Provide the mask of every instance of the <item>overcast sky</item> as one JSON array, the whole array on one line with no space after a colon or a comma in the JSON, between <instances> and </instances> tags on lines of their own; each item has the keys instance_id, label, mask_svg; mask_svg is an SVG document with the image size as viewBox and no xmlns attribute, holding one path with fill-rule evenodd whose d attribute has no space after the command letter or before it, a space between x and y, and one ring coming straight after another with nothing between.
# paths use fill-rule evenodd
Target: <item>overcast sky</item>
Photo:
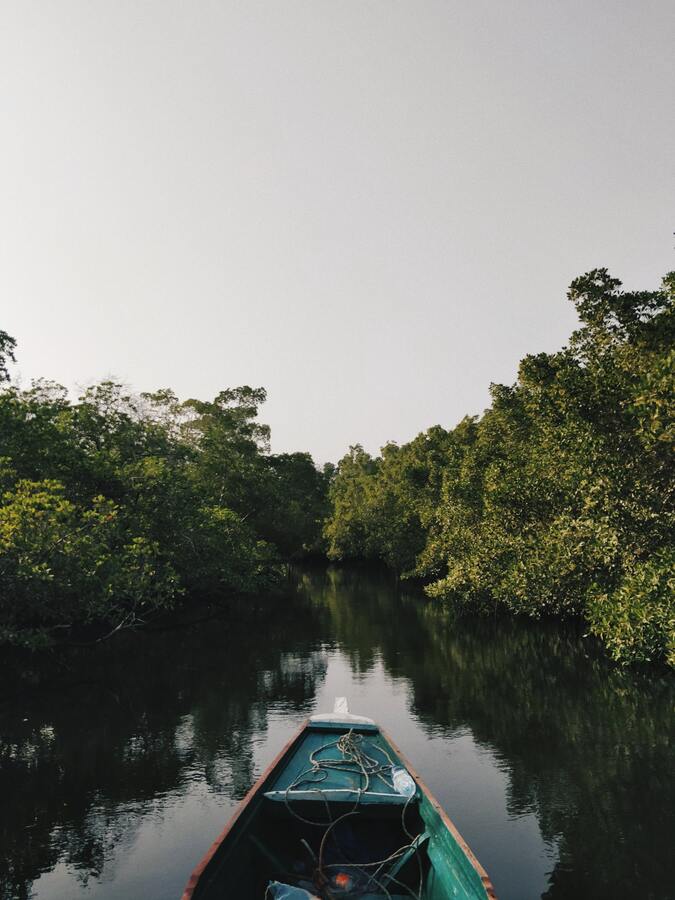
<instances>
[{"instance_id":1,"label":"overcast sky","mask_svg":"<svg viewBox=\"0 0 675 900\"><path fill-rule=\"evenodd\" d=\"M490 381L512 382L523 354L558 349L576 322L564 292L573 276L605 265L629 287L653 288L675 263L675 75L675 4L670 0L509 0L408 0L193 0L189 2L0 0L0 326L18 338L20 378L47 376L72 388L112 374L141 391L171 385L181 397L211 397L220 389L245 383L269 390L262 418L271 425L274 451L309 449L319 462L339 458L351 442L376 450L388 439L404 441L436 422L448 427L487 406Z\"/></svg>"}]
</instances>

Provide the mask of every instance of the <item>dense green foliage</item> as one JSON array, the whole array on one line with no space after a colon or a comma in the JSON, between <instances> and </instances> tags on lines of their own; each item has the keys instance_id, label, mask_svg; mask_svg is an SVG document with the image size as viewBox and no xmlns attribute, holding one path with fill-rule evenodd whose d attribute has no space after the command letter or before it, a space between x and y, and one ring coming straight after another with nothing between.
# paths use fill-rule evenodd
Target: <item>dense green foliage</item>
<instances>
[{"instance_id":1,"label":"dense green foliage","mask_svg":"<svg viewBox=\"0 0 675 900\"><path fill-rule=\"evenodd\" d=\"M99 638L114 629L134 625L188 597L212 598L267 588L279 578L282 560L316 548L325 511L327 476L316 469L309 454L269 454L269 428L257 421L258 408L265 399L265 390L246 387L221 392L212 402L178 400L170 390L133 397L118 384L106 381L87 390L74 404L60 385L38 381L25 391L9 383L7 363L13 361L14 341L4 331L0 336L0 457L0 641L39 646L88 625Z\"/></svg>"},{"instance_id":2,"label":"dense green foliage","mask_svg":"<svg viewBox=\"0 0 675 900\"><path fill-rule=\"evenodd\" d=\"M674 345L675 272L665 278L660 292L623 292L619 282L601 268L574 280L568 292L582 323L561 352L528 356L521 362L515 386L492 385L492 405L481 418L467 418L450 432L436 426L404 446L386 445L377 459L355 446L340 462L331 488L332 512L325 529L331 559L377 558L403 573L425 578L430 596L485 610L498 606L529 615L581 615L617 661L667 660L675 665L675 589L673 540L672 465L675 354Z\"/></svg>"}]
</instances>

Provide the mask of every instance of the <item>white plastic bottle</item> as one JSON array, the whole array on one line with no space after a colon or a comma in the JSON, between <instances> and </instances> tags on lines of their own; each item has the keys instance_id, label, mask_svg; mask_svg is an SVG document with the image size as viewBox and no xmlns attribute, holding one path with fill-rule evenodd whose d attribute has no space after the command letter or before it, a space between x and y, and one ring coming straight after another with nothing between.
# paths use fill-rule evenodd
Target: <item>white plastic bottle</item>
<instances>
[{"instance_id":1,"label":"white plastic bottle","mask_svg":"<svg viewBox=\"0 0 675 900\"><path fill-rule=\"evenodd\" d=\"M402 796L411 797L415 794L416 788L415 782L406 769L400 766L395 766L392 770L392 780L395 791Z\"/></svg>"}]
</instances>

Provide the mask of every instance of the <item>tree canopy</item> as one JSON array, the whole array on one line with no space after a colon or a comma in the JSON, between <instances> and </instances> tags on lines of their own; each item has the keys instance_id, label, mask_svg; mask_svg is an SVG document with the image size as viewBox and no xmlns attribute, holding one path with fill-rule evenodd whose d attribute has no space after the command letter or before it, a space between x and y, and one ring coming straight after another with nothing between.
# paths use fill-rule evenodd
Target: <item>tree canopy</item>
<instances>
[{"instance_id":1,"label":"tree canopy","mask_svg":"<svg viewBox=\"0 0 675 900\"><path fill-rule=\"evenodd\" d=\"M23 389L11 382L8 365L15 361L16 341L0 330L0 641L38 646L85 625L98 634L140 622L191 597L213 598L268 589L279 579L282 561L307 553L326 552L332 560L380 560L404 576L424 579L428 595L456 607L581 618L620 662L675 661L675 603L672 462L675 409L675 272L666 276L659 291L627 291L603 268L575 278L567 295L579 315L579 325L560 352L528 355L521 361L515 384L491 386L491 404L481 417L467 417L450 430L436 425L402 446L389 442L375 458L355 444L337 465L318 470L308 453L271 454L269 427L258 421L266 390L244 386L221 391L212 400L180 399L169 389L135 395L111 379L90 387L74 402L62 386L42 379Z\"/></svg>"},{"instance_id":2,"label":"tree canopy","mask_svg":"<svg viewBox=\"0 0 675 900\"><path fill-rule=\"evenodd\" d=\"M25 390L9 383L4 360L13 359L14 340L0 332L0 375L6 382L0 393L0 641L42 647L85 626L99 638L111 630L136 624L189 598L214 598L268 589L279 579L283 560L317 550L326 506L327 476L317 470L308 454L273 455L269 451L269 428L257 420L266 391L245 386L220 392L211 402L191 399L181 403L170 389L135 396L113 380L90 387L73 403L62 386L39 380Z\"/></svg>"},{"instance_id":3,"label":"tree canopy","mask_svg":"<svg viewBox=\"0 0 675 900\"><path fill-rule=\"evenodd\" d=\"M400 572L426 579L428 594L453 604L486 610L498 607L533 616L548 614L581 616L618 661L668 660L675 665L675 601L672 467L675 357L674 330L675 273L665 276L661 290L625 292L604 268L576 278L567 295L579 314L580 325L562 351L524 357L515 384L491 386L492 406L479 418L467 418L451 431L433 428L401 447L386 445L375 459L356 446L340 461L330 492L332 513L325 527L329 555L334 559L371 558L382 560Z\"/></svg>"}]
</instances>

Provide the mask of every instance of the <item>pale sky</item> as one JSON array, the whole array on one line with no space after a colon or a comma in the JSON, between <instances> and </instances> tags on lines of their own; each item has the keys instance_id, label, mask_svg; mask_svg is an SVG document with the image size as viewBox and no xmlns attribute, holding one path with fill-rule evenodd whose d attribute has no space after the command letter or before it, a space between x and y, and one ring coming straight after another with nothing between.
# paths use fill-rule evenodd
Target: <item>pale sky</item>
<instances>
[{"instance_id":1,"label":"pale sky","mask_svg":"<svg viewBox=\"0 0 675 900\"><path fill-rule=\"evenodd\" d=\"M181 396L208 398L227 386L264 385L270 395L261 417L272 426L273 451L310 450L318 462L337 459L356 441L375 452L387 439L405 441L436 422L447 427L487 406L489 382L513 382L519 359L528 352L553 351L565 343L576 319L564 293L573 276L604 265L630 288L654 288L675 262L675 4L670 0L509 0L303 0L153 0L0 0L0 327L17 337L20 378L50 377L72 388L113 374L139 391L170 386Z\"/></svg>"}]
</instances>

